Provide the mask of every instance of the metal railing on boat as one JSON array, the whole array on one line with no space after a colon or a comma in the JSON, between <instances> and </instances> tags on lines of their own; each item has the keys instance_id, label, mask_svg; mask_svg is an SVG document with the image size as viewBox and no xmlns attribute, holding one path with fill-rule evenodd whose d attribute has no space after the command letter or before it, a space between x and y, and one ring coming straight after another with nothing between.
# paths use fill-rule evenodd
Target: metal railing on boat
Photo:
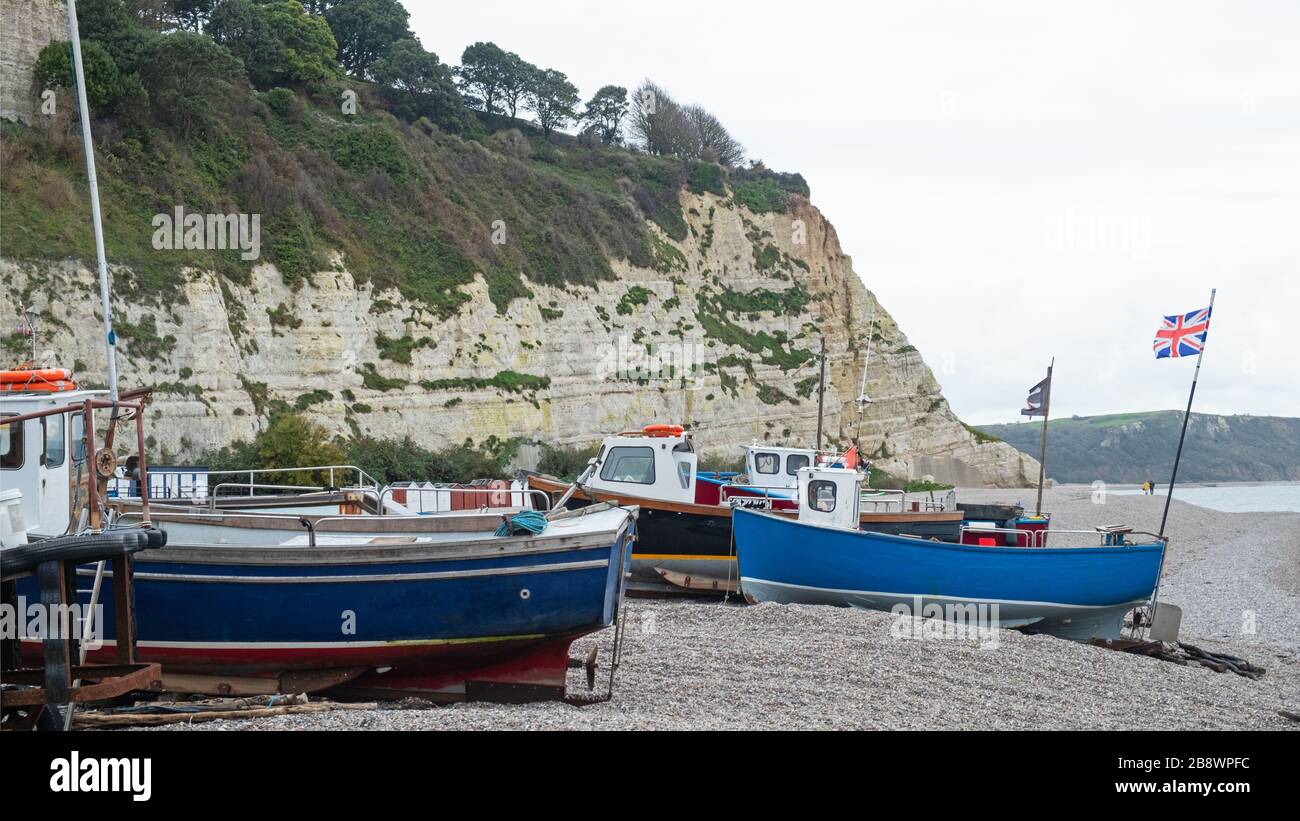
<instances>
[{"instance_id":1,"label":"metal railing on boat","mask_svg":"<svg viewBox=\"0 0 1300 821\"><path fill-rule=\"evenodd\" d=\"M1045 548L1047 536L1051 535L1054 541L1061 536L1087 536L1097 540L1097 544L1079 545L1065 545L1053 544L1053 547L1090 547L1123 546L1135 544L1128 537L1141 536L1150 537L1152 542L1168 540L1155 534L1145 531L1139 531L1124 527L1099 527L1092 529L1058 529L1024 530L1013 528L972 526L964 523L960 529L963 544L967 533L982 535L996 534L1004 537L1002 544L982 546L1034 548ZM1005 537L1012 537L1016 543L1012 545L1004 543L1009 540Z\"/></svg>"},{"instance_id":2,"label":"metal railing on boat","mask_svg":"<svg viewBox=\"0 0 1300 821\"><path fill-rule=\"evenodd\" d=\"M257 490L285 490L300 491L304 493L316 493L330 490L330 487L299 485L286 485L236 482L224 482L216 485L207 496L208 503L210 508L215 507L223 489L236 488L246 488L250 491L246 494L231 494L226 498L255 498ZM362 488L362 490L370 490L370 488Z\"/></svg>"},{"instance_id":3,"label":"metal railing on boat","mask_svg":"<svg viewBox=\"0 0 1300 821\"><path fill-rule=\"evenodd\" d=\"M247 482L222 482L216 487L247 487L249 496L255 495L255 491L276 488L318 491L341 487L334 479L335 475L342 474L340 478L346 478L348 474L355 475L356 482L346 487L358 488L371 488L378 493L382 486L379 480L355 465L309 465L302 468L254 468L246 470L209 470L208 477L215 475L236 475L249 478ZM255 481L259 475L274 475L288 473L325 473L325 486L289 485L271 485Z\"/></svg>"},{"instance_id":4,"label":"metal railing on boat","mask_svg":"<svg viewBox=\"0 0 1300 821\"><path fill-rule=\"evenodd\" d=\"M241 488L247 491L246 495L251 497L263 490L295 490L303 492L319 492L345 488L350 489L371 490L377 494L384 485L360 467L355 465L317 465L297 467L218 470L187 469L182 471L162 471L166 474L177 473L189 478L190 485L184 486L154 485L152 481L160 471L148 471L151 478L150 499L208 500L222 489ZM304 473L324 475L327 483L322 486L292 485L258 482L257 477ZM110 489L117 498L138 498L138 486L131 476L110 479ZM223 481L212 487L207 482L215 477L236 477L230 481ZM201 476L203 483L197 483Z\"/></svg>"},{"instance_id":5,"label":"metal railing on boat","mask_svg":"<svg viewBox=\"0 0 1300 821\"><path fill-rule=\"evenodd\" d=\"M409 495L435 494L435 501L438 494L488 494L492 496L508 498L508 504L495 506L487 505L472 509L480 511L505 508L525 508L524 499L532 501L532 509L542 511L550 510L551 500L549 494L539 489L523 488L477 487L440 487L394 486L390 485L384 487L379 494L378 510L384 515L386 501L393 493L403 492ZM448 509L428 511L428 514L452 512L462 512ZM519 497L519 503L515 503L515 497Z\"/></svg>"}]
</instances>

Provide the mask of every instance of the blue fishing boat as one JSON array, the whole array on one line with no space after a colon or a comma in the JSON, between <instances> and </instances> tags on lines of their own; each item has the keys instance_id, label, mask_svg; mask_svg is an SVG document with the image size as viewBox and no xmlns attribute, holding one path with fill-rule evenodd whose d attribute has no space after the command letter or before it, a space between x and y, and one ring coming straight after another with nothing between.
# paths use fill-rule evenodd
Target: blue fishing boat
<instances>
[{"instance_id":1,"label":"blue fishing boat","mask_svg":"<svg viewBox=\"0 0 1300 821\"><path fill-rule=\"evenodd\" d=\"M235 513L197 514L154 513L153 525L169 534L167 547L142 554L136 563L135 586L140 658L161 662L173 681L185 682L187 675L257 689L257 679L276 690L341 686L372 694L412 694L435 699L490 698L554 698L563 695L569 647L574 639L614 623L632 540L632 514L628 510L603 506L565 514L551 521L542 535L495 536L502 515L479 512L412 518L368 516L327 518ZM328 532L301 539L301 518ZM113 599L105 599L105 625L113 625ZM115 645L113 631L107 629L106 648ZM79 572L93 578L92 567Z\"/></svg>"},{"instance_id":2,"label":"blue fishing boat","mask_svg":"<svg viewBox=\"0 0 1300 821\"><path fill-rule=\"evenodd\" d=\"M953 544L859 530L854 527L859 486L855 472L838 469L808 469L800 473L800 519L739 508L732 513L741 589L750 602L806 603L902 611L918 616L958 609L990 614L995 627L1019 627L1072 639L1119 638L1126 614L1152 599L1166 542L1156 537L1130 544L1131 531L1113 527L1092 533L1098 545L1085 547L1014 547Z\"/></svg>"},{"instance_id":3,"label":"blue fishing boat","mask_svg":"<svg viewBox=\"0 0 1300 821\"><path fill-rule=\"evenodd\" d=\"M636 508L602 503L571 511L519 511L522 494L485 487L479 509L420 515L391 500L391 489L356 487L339 494L247 498L261 503L244 510L223 505L215 487L206 498L151 505L147 497L110 498L104 488L112 473L111 450L95 448L95 415L122 409L101 391L77 389L69 380L66 390L0 393L0 481L8 492L10 522L22 522L14 542L37 541L61 535L85 517L95 531L145 529L165 535L165 546L143 551L133 561L138 660L163 664L163 686L171 691L245 694L331 690L378 696L416 695L437 700L535 700L564 697L571 642L616 623L635 534ZM102 567L80 566L79 603L89 613L94 596L102 640L86 648L88 662L112 658L116 647L114 586ZM76 498L74 477L108 467ZM39 601L34 579L20 579L15 594ZM142 491L152 485L141 456L135 486ZM350 512L368 499L379 513ZM96 515L77 516L77 498Z\"/></svg>"}]
</instances>

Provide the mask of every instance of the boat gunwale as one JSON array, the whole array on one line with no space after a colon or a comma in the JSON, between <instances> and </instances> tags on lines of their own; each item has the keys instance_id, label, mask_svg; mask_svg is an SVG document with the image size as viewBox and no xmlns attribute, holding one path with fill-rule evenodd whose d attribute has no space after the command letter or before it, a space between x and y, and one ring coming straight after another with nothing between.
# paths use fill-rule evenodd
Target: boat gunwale
<instances>
[{"instance_id":1,"label":"boat gunwale","mask_svg":"<svg viewBox=\"0 0 1300 821\"><path fill-rule=\"evenodd\" d=\"M557 516L556 521L571 521L599 513L619 511L625 514L616 526L573 534L546 532L540 534L503 537L488 536L436 542L366 543L327 545L243 545L176 542L140 553L135 564L288 565L355 565L480 560L610 548L622 542L636 521L639 511L636 507L593 506L591 512ZM489 517L498 524L502 516ZM436 515L420 519L435 520Z\"/></svg>"},{"instance_id":2,"label":"boat gunwale","mask_svg":"<svg viewBox=\"0 0 1300 821\"><path fill-rule=\"evenodd\" d=\"M503 537L498 540L481 539L462 542L422 542L397 545L372 545L360 544L301 546L254 545L170 544L164 548L148 550L136 556L136 565L157 563L176 564L248 564L269 565L382 564L489 559L609 548L626 530L627 524L620 528L577 536L551 537Z\"/></svg>"},{"instance_id":3,"label":"boat gunwale","mask_svg":"<svg viewBox=\"0 0 1300 821\"><path fill-rule=\"evenodd\" d=\"M788 525L815 528L849 536L878 538L898 544L931 549L955 550L961 552L990 555L1022 555L1028 553L1035 555L1053 555L1076 554L1081 552L1130 553L1141 553L1167 549L1168 538L1153 542L1137 544L1111 545L1035 547L974 545L926 539L922 537L911 537L874 531L852 530L820 523L800 521L787 516L740 508L744 514L758 516ZM739 558L741 546L737 543L736 550ZM1103 533L1099 530L1096 536L1101 537Z\"/></svg>"}]
</instances>

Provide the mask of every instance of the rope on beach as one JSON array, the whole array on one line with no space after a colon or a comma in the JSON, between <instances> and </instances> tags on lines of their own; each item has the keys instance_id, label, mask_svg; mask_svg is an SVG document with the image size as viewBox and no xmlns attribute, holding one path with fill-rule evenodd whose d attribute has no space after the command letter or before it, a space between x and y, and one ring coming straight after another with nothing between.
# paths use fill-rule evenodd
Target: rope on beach
<instances>
[{"instance_id":1,"label":"rope on beach","mask_svg":"<svg viewBox=\"0 0 1300 821\"><path fill-rule=\"evenodd\" d=\"M1252 679L1260 679L1267 670L1239 657L1223 653L1213 653L1183 642L1168 642L1133 640L1109 640L1093 639L1089 643L1115 650L1152 657L1182 665L1198 664L1221 673L1230 672Z\"/></svg>"}]
</instances>

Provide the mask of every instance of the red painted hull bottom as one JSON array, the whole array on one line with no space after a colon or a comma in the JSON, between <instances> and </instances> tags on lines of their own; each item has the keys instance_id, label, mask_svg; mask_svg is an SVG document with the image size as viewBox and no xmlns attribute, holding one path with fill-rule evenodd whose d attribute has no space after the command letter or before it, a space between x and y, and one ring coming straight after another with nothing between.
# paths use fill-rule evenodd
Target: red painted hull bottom
<instances>
[{"instance_id":1,"label":"red painted hull bottom","mask_svg":"<svg viewBox=\"0 0 1300 821\"><path fill-rule=\"evenodd\" d=\"M307 691L378 698L423 697L438 700L489 700L522 701L551 700L564 697L571 642L593 631L569 635L492 640L461 644L405 645L399 644L367 647L287 648L154 647L143 641L137 648L138 661L162 663L165 687L168 674L202 676L212 680L216 695L232 691L220 689L221 680L264 681L269 688L278 680L287 692ZM114 642L108 642L86 655L90 663L111 663L116 659ZM337 686L313 687L312 682L329 684L331 671L352 671L363 670ZM24 658L40 659L40 645L34 642L22 642Z\"/></svg>"}]
</instances>

